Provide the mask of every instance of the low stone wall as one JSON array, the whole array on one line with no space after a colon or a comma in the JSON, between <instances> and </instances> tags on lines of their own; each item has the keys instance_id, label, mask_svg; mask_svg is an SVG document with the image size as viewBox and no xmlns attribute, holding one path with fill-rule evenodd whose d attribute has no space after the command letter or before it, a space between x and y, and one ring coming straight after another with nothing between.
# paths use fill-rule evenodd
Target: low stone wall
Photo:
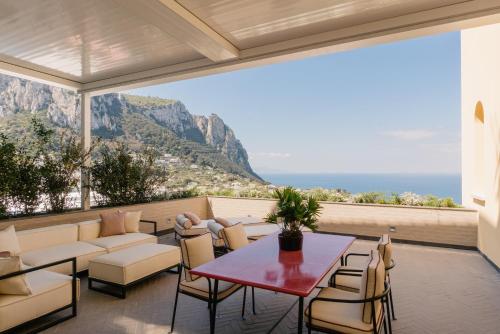
<instances>
[{"instance_id":1,"label":"low stone wall","mask_svg":"<svg viewBox=\"0 0 500 334\"><path fill-rule=\"evenodd\" d=\"M141 210L143 219L153 220L158 222L158 229L161 230L172 228L175 222L175 218L177 214L187 211L191 211L204 218L208 216L208 207L206 197L196 197L194 198L182 199L141 204L117 207L97 209L93 209L88 211L76 211L59 214L34 216L35 217L0 220L0 229L12 224L15 225L16 230L22 230L60 224L75 223L99 218L100 213L108 211L115 211L119 209L126 211L137 211ZM141 231L148 233L153 230L151 224L141 224Z\"/></svg>"},{"instance_id":2,"label":"low stone wall","mask_svg":"<svg viewBox=\"0 0 500 334\"><path fill-rule=\"evenodd\" d=\"M393 239L470 247L477 247L478 214L475 210L442 208L416 207L385 205L356 204L321 202L323 209L319 221L319 231L363 236L378 237L384 233L389 233ZM273 208L275 200L214 197L209 197L208 202L210 206L211 214L218 216L234 216L250 214L259 217L265 217Z\"/></svg>"},{"instance_id":3,"label":"low stone wall","mask_svg":"<svg viewBox=\"0 0 500 334\"><path fill-rule=\"evenodd\" d=\"M475 210L381 205L322 202L323 210L319 220L319 231L363 236L378 237L384 233L389 233L393 239L458 246L477 247L478 215ZM0 220L0 229L14 223L17 230L21 230L67 223L74 223L98 218L100 212L113 211L119 209L126 211L143 210L143 218L157 221L159 230L165 230L173 227L176 215L186 211L194 212L202 218L211 218L216 216L229 217L248 215L264 218L273 208L275 204L274 200L262 199L215 197L197 197L191 198L118 207L69 212L64 214L44 215L34 217ZM148 224L142 224L141 231L150 232L153 228Z\"/></svg>"}]
</instances>

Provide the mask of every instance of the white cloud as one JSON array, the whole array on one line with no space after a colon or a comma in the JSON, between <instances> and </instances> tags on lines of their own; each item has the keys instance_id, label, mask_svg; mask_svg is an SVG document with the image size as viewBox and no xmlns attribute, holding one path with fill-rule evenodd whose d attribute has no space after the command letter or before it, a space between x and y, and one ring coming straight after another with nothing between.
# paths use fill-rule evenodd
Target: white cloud
<instances>
[{"instance_id":1,"label":"white cloud","mask_svg":"<svg viewBox=\"0 0 500 334\"><path fill-rule=\"evenodd\" d=\"M289 153L273 152L250 152L249 154L250 158L258 158L260 157L274 159L286 159L291 157L291 154Z\"/></svg>"},{"instance_id":2,"label":"white cloud","mask_svg":"<svg viewBox=\"0 0 500 334\"><path fill-rule=\"evenodd\" d=\"M380 132L381 135L390 137L401 140L411 141L415 141L434 137L437 133L433 131L425 129L409 129L405 130L399 130Z\"/></svg>"}]
</instances>

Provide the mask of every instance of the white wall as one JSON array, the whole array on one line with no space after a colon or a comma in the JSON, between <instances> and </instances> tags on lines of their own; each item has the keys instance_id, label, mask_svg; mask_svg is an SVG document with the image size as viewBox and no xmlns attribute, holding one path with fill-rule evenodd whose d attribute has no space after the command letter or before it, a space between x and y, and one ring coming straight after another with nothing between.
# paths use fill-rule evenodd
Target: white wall
<instances>
[{"instance_id":1,"label":"white wall","mask_svg":"<svg viewBox=\"0 0 500 334\"><path fill-rule=\"evenodd\" d=\"M472 29L463 30L461 38L462 48L462 174L462 201L465 206L479 211L478 248L492 261L500 267L500 24L496 24ZM475 118L475 112L479 102L484 109L484 124L481 129Z\"/></svg>"}]
</instances>

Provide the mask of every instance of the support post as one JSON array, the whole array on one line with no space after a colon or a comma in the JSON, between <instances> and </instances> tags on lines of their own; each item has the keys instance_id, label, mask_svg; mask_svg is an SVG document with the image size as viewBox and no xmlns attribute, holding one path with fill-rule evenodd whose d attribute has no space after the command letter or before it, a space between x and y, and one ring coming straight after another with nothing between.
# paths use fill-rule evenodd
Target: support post
<instances>
[{"instance_id":1,"label":"support post","mask_svg":"<svg viewBox=\"0 0 500 334\"><path fill-rule=\"evenodd\" d=\"M84 155L90 149L91 143L91 97L89 93L82 92L84 93L80 93L81 113L81 138L82 148ZM90 156L87 156L84 162L84 166L81 172L81 206L82 210L90 210L90 176L87 168L84 168L90 166Z\"/></svg>"}]
</instances>

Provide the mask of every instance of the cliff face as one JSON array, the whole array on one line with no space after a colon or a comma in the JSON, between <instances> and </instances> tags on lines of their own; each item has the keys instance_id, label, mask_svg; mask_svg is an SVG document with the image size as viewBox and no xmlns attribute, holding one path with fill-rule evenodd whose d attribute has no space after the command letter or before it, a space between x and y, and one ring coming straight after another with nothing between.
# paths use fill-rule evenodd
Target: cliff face
<instances>
[{"instance_id":1,"label":"cliff face","mask_svg":"<svg viewBox=\"0 0 500 334\"><path fill-rule=\"evenodd\" d=\"M113 138L124 134L124 113L135 113L145 116L159 126L170 130L179 138L215 148L224 157L241 167L251 175L258 178L251 168L246 151L231 129L227 126L221 118L214 114L208 117L192 115L181 101L117 94L107 94L100 96L94 97L92 101L92 127L93 133L104 138ZM80 127L80 105L78 96L73 92L8 76L0 75L0 118L10 116L22 111L34 114L42 110L46 110L49 121L57 127L76 128Z\"/></svg>"}]
</instances>

